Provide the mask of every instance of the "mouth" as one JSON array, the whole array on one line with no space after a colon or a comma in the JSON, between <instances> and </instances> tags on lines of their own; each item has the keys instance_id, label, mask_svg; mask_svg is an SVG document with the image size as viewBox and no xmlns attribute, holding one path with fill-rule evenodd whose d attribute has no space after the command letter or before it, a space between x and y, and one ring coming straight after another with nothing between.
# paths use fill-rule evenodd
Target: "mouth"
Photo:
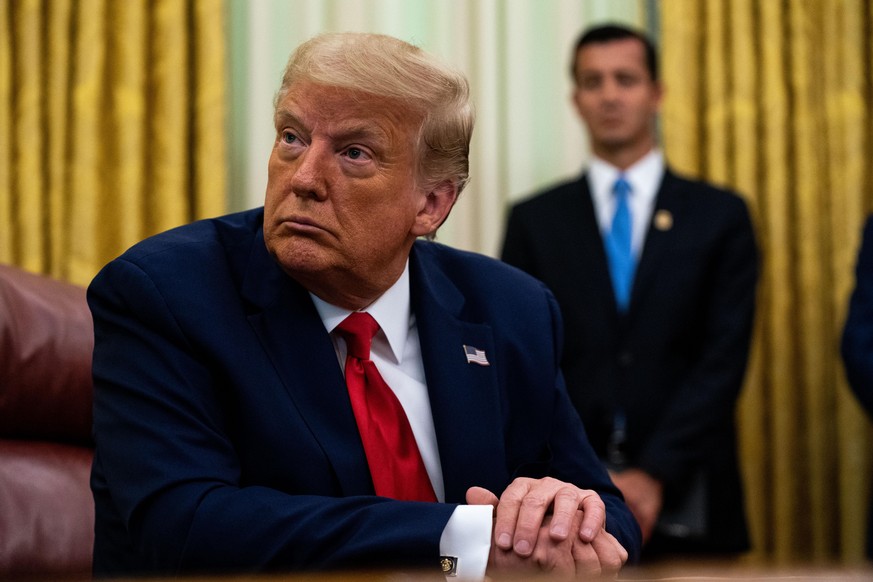
<instances>
[{"instance_id":1,"label":"mouth","mask_svg":"<svg viewBox=\"0 0 873 582\"><path fill-rule=\"evenodd\" d=\"M608 125L615 125L620 123L624 120L624 116L620 114L611 112L601 115L601 123Z\"/></svg>"},{"instance_id":2,"label":"mouth","mask_svg":"<svg viewBox=\"0 0 873 582\"><path fill-rule=\"evenodd\" d=\"M282 227L296 234L304 234L308 235L321 234L325 233L330 234L330 231L315 220L307 217L297 215L293 215L286 218L281 221Z\"/></svg>"}]
</instances>

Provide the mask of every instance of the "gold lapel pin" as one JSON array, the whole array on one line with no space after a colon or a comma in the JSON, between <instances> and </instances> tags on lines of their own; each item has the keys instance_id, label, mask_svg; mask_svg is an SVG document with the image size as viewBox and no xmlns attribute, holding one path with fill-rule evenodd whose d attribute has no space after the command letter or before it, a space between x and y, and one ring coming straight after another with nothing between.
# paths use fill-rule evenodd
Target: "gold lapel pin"
<instances>
[{"instance_id":1,"label":"gold lapel pin","mask_svg":"<svg viewBox=\"0 0 873 582\"><path fill-rule=\"evenodd\" d=\"M673 217L671 212L667 210L662 210L657 211L654 217L654 224L655 228L661 231L667 231L671 229L673 225Z\"/></svg>"}]
</instances>

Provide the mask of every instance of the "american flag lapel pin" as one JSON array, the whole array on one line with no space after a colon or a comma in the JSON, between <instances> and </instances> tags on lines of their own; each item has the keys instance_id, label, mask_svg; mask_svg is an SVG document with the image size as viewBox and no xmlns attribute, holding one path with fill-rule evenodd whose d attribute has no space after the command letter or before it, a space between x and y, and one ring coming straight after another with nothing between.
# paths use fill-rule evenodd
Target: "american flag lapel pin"
<instances>
[{"instance_id":1,"label":"american flag lapel pin","mask_svg":"<svg viewBox=\"0 0 873 582\"><path fill-rule=\"evenodd\" d=\"M468 364L473 363L483 366L491 366L487 359L484 351L471 346L463 345L465 355Z\"/></svg>"}]
</instances>

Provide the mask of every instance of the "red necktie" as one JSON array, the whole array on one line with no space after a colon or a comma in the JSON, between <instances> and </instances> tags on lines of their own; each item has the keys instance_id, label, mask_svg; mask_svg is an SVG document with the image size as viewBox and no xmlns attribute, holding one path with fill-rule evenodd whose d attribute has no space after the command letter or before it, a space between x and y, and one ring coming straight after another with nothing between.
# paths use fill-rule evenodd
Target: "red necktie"
<instances>
[{"instance_id":1,"label":"red necktie","mask_svg":"<svg viewBox=\"0 0 873 582\"><path fill-rule=\"evenodd\" d=\"M437 501L406 415L394 392L387 386L370 357L371 342L380 325L367 313L353 312L336 328L347 343L347 355L345 365L345 376L351 402L368 462L376 494L400 500L423 501Z\"/></svg>"}]
</instances>

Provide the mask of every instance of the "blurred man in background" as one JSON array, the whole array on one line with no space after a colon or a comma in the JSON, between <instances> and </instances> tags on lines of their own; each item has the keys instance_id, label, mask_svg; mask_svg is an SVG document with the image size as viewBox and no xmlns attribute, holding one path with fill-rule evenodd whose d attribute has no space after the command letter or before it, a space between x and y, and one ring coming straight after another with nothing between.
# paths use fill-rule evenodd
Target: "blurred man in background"
<instances>
[{"instance_id":1,"label":"blurred man in background","mask_svg":"<svg viewBox=\"0 0 873 582\"><path fill-rule=\"evenodd\" d=\"M654 46L646 36L625 27L608 25L587 30L575 46L571 71L575 85L573 102L588 131L593 156L584 175L517 203L510 211L501 258L545 282L558 299L566 327L563 367L569 392L598 455L606 462L642 529L646 557L666 553L734 553L748 549L734 422L735 404L744 378L752 328L759 257L747 207L739 196L711 185L683 178L670 171L657 145L656 120L662 97Z\"/></svg>"}]
</instances>

